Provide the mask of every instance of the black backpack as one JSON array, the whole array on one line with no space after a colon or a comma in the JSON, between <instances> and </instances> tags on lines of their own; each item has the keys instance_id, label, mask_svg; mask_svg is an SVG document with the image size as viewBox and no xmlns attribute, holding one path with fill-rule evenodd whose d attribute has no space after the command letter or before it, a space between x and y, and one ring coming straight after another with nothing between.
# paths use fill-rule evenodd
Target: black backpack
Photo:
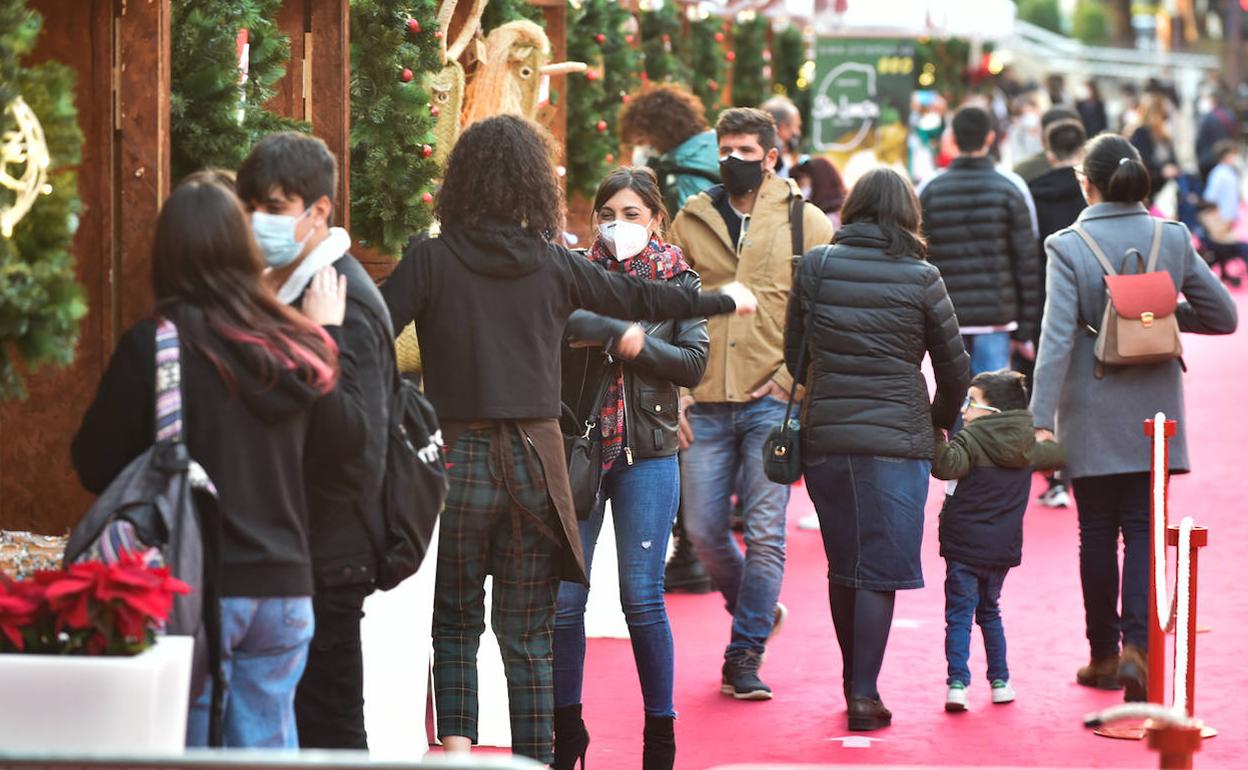
<instances>
[{"instance_id":1,"label":"black backpack","mask_svg":"<svg viewBox=\"0 0 1248 770\"><path fill-rule=\"evenodd\" d=\"M356 296L385 332L393 383L382 495L383 533L373 532L366 519L362 521L377 552L376 586L388 591L416 572L425 557L436 522L445 502L449 486L440 430L435 411L416 385L400 376L394 361L394 331L388 308L372 280L357 262L350 260L340 264L342 272L357 289Z\"/></svg>"},{"instance_id":2,"label":"black backpack","mask_svg":"<svg viewBox=\"0 0 1248 770\"><path fill-rule=\"evenodd\" d=\"M176 596L164 632L195 637L191 701L200 695L198 688L210 672L214 682L221 682L219 592L221 523L217 507L217 490L202 467L191 458L183 436L180 342L176 325L168 319L158 319L156 334L155 417L156 434L152 445L128 465L107 487L72 531L64 555L65 567L85 559L115 564L123 551L147 555L147 563L168 566L172 575L191 586L190 594ZM208 744L222 745L223 687L213 686Z\"/></svg>"}]
</instances>

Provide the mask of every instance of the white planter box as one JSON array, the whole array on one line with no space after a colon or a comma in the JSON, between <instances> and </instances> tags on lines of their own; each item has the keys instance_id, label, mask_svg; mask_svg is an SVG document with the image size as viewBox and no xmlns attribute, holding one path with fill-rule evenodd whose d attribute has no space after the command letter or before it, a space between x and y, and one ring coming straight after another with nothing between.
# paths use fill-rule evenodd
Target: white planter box
<instances>
[{"instance_id":1,"label":"white planter box","mask_svg":"<svg viewBox=\"0 0 1248 770\"><path fill-rule=\"evenodd\" d=\"M144 752L177 753L184 751L193 645L192 636L160 637L154 646L134 657L0 654L0 744L6 752L105 752L128 753Z\"/></svg>"}]
</instances>

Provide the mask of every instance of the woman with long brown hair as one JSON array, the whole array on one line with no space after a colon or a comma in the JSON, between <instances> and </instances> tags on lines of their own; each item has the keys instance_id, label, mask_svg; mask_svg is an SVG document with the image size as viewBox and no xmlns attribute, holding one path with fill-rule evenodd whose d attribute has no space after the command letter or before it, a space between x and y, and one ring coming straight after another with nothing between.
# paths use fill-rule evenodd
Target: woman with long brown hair
<instances>
[{"instance_id":1,"label":"woman with long brown hair","mask_svg":"<svg viewBox=\"0 0 1248 770\"><path fill-rule=\"evenodd\" d=\"M663 320L753 310L754 297L737 284L715 294L605 271L552 242L564 216L549 134L525 118L503 114L472 124L452 150L437 205L442 234L413 244L382 290L398 330L415 320L425 368L426 393L437 411L449 451L450 492L441 520L433 625L437 734L448 752L468 752L477 737L477 650L484 623L484 580L492 574L492 622L500 644L509 690L513 752L548 763L553 759L552 634L559 578L587 583L560 428L560 358L564 326L575 309L583 308L611 317Z\"/></svg>"},{"instance_id":2,"label":"woman with long brown hair","mask_svg":"<svg viewBox=\"0 0 1248 770\"><path fill-rule=\"evenodd\" d=\"M219 496L220 550L205 562L220 561L217 583L221 614L222 669L225 673L224 745L234 747L298 748L293 701L312 633L312 572L308 546L303 468L306 453L348 457L363 447L363 417L339 387L354 388L352 358L338 353L335 337L345 309L345 286L330 268L315 279L300 314L281 304L262 280L263 265L242 206L232 192L208 176L193 176L173 191L158 217L152 260L155 311L123 333L71 448L75 467L85 488L98 494L156 439L157 356L162 379L175 352L181 368L180 407L187 450L216 486ZM196 681L187 732L188 746L207 745L211 685ZM162 416L170 403L161 398Z\"/></svg>"},{"instance_id":3,"label":"woman with long brown hair","mask_svg":"<svg viewBox=\"0 0 1248 770\"><path fill-rule=\"evenodd\" d=\"M909 182L890 169L876 169L859 179L842 208L843 225L830 246L811 251L802 259L789 302L785 357L787 366L806 387L801 430L805 480L820 521L827 558L830 606L843 661L843 685L850 730L873 730L891 723L891 715L876 688L891 624L896 591L923 587L920 553L930 470L935 448L933 429L951 428L969 383L969 361L939 269L926 261L919 202ZM930 352L938 390L930 403L920 364Z\"/></svg>"},{"instance_id":4,"label":"woman with long brown hair","mask_svg":"<svg viewBox=\"0 0 1248 770\"><path fill-rule=\"evenodd\" d=\"M611 500L620 575L620 597L634 652L645 707L643 770L672 770L675 754L674 647L664 599L664 566L680 493L678 442L679 387L696 387L705 372L710 341L705 318L660 322L614 320L577 310L567 324L563 368L563 400L574 412L576 429L591 425L601 438L603 470L597 504L579 527L587 570L591 569L594 549L604 521L606 502ZM668 217L654 172L647 168L632 167L613 170L598 187L593 210L598 234L585 256L601 269L699 290L701 282L678 248L664 242L661 231ZM567 770L587 752L589 735L581 716L586 646L584 622L589 586L565 581L560 588L555 624L555 770Z\"/></svg>"},{"instance_id":5,"label":"woman with long brown hair","mask_svg":"<svg viewBox=\"0 0 1248 770\"><path fill-rule=\"evenodd\" d=\"M1149 174L1150 182L1150 202L1168 181L1177 177L1180 171L1177 162L1177 157L1169 126L1170 105L1166 97L1159 93L1149 93L1142 104L1141 125L1133 131L1129 139L1131 144L1136 148Z\"/></svg>"}]
</instances>

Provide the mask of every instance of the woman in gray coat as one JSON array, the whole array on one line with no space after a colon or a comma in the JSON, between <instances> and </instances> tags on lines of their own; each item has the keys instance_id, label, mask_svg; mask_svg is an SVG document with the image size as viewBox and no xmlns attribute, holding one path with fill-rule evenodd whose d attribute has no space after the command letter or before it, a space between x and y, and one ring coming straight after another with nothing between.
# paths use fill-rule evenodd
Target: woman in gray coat
<instances>
[{"instance_id":1,"label":"woman in gray coat","mask_svg":"<svg viewBox=\"0 0 1248 770\"><path fill-rule=\"evenodd\" d=\"M1050 235L1045 244L1048 258L1047 295L1031 405L1039 438L1048 438L1054 430L1066 453L1066 473L1072 478L1080 531L1080 569L1091 661L1077 672L1078 684L1105 689L1126 688L1126 700L1143 700L1146 693L1149 547L1150 449L1142 431L1144 421L1159 411L1178 421L1178 432L1170 446L1170 472L1185 473L1189 470L1180 360L1133 366L1106 366L1098 379L1090 324L1100 324L1106 304L1105 274L1091 250L1071 227ZM1087 143L1082 168L1075 169L1089 206L1076 221L1115 264L1129 248L1149 254L1155 224L1142 203L1150 193L1150 177L1135 148L1120 136L1103 134ZM1183 299L1176 312L1181 331L1203 334L1230 334L1237 326L1237 308L1228 293L1194 249L1186 226L1168 221L1160 230L1161 244L1157 269L1168 271ZM1121 585L1122 616L1118 614L1119 595L1118 538L1121 531L1125 547Z\"/></svg>"}]
</instances>

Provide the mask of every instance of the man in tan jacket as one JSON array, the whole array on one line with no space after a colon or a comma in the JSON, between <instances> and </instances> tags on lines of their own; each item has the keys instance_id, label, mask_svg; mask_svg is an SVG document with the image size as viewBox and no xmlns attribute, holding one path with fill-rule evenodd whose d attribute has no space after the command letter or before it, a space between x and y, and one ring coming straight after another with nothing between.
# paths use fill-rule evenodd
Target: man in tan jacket
<instances>
[{"instance_id":1,"label":"man in tan jacket","mask_svg":"<svg viewBox=\"0 0 1248 770\"><path fill-rule=\"evenodd\" d=\"M710 346L707 370L700 386L682 400L682 501L685 529L699 557L723 595L734 622L723 668L722 692L744 700L769 700L773 694L757 675L766 642L778 629L787 611L778 602L785 560L785 516L789 487L770 482L763 472L762 445L769 431L782 422L793 379L783 364L784 325L795 256L832 240L832 225L818 208L802 200L796 184L776 176L776 125L771 115L758 109L742 108L723 111L716 126L722 184L691 197L673 223L669 238L699 272L707 290L740 280L758 297L758 314L748 318L722 317L709 320ZM743 509L746 549L743 555L730 530L731 496L737 492ZM801 217L802 244L795 244L792 217Z\"/></svg>"}]
</instances>

